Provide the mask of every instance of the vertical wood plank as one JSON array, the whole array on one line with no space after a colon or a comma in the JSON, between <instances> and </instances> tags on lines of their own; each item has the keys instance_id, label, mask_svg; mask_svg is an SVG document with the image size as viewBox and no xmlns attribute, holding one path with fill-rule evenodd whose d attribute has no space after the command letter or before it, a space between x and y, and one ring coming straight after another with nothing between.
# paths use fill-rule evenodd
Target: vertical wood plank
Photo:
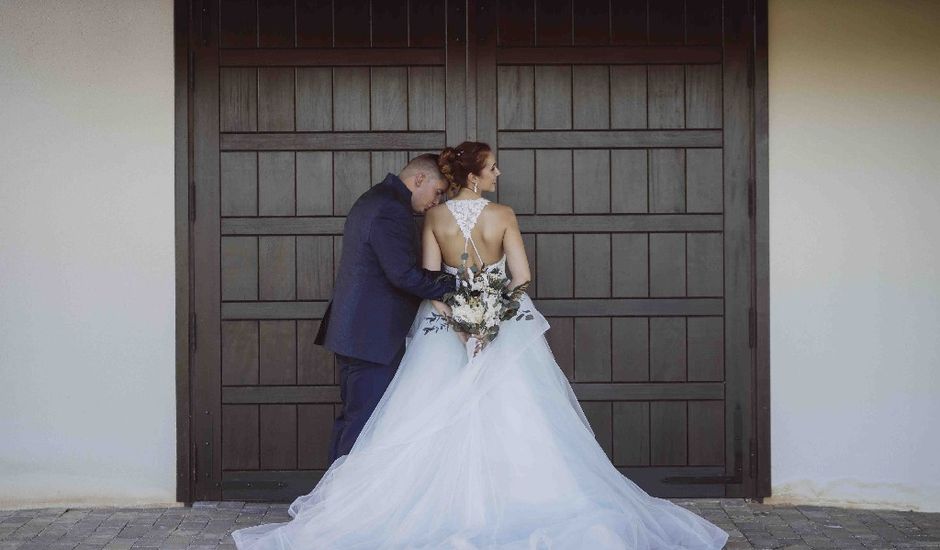
<instances>
[{"instance_id":1,"label":"vertical wood plank","mask_svg":"<svg viewBox=\"0 0 940 550\"><path fill-rule=\"evenodd\" d=\"M299 404L298 409L298 428L299 442L298 467L304 469L324 469L328 467L329 446L334 416L333 411L333 405L327 404Z\"/></svg>"},{"instance_id":2,"label":"vertical wood plank","mask_svg":"<svg viewBox=\"0 0 940 550\"><path fill-rule=\"evenodd\" d=\"M257 321L251 320L222 321L221 334L222 347L221 351L222 385L249 385L258 383L258 374L259 344L257 334Z\"/></svg>"},{"instance_id":3,"label":"vertical wood plank","mask_svg":"<svg viewBox=\"0 0 940 550\"><path fill-rule=\"evenodd\" d=\"M296 101L297 105L296 124L298 131L328 131L333 129L332 80L332 69L325 67L297 67L296 72Z\"/></svg>"},{"instance_id":4,"label":"vertical wood plank","mask_svg":"<svg viewBox=\"0 0 940 550\"><path fill-rule=\"evenodd\" d=\"M698 0L686 3L686 45L717 45L721 43L722 21L722 0Z\"/></svg>"},{"instance_id":5,"label":"vertical wood plank","mask_svg":"<svg viewBox=\"0 0 940 550\"><path fill-rule=\"evenodd\" d=\"M539 298L548 298L573 297L572 265L573 257L572 251L573 243L572 234L539 234L537 238L537 278L539 282Z\"/></svg>"},{"instance_id":6,"label":"vertical wood plank","mask_svg":"<svg viewBox=\"0 0 940 550\"><path fill-rule=\"evenodd\" d=\"M558 213L571 213L573 209L572 184L572 154L570 150L555 150L541 149L536 151L536 211L541 214Z\"/></svg>"},{"instance_id":7,"label":"vertical wood plank","mask_svg":"<svg viewBox=\"0 0 940 550\"><path fill-rule=\"evenodd\" d=\"M335 30L334 45L338 47L367 47L371 45L370 28L370 0L344 0L340 2L333 1L333 25Z\"/></svg>"},{"instance_id":8,"label":"vertical wood plank","mask_svg":"<svg viewBox=\"0 0 940 550\"><path fill-rule=\"evenodd\" d=\"M655 381L684 381L686 377L686 322L684 317L655 317L650 319L650 380Z\"/></svg>"},{"instance_id":9,"label":"vertical wood plank","mask_svg":"<svg viewBox=\"0 0 940 550\"><path fill-rule=\"evenodd\" d=\"M331 236L297 235L297 256L298 300L327 300L331 297L333 286L333 244Z\"/></svg>"},{"instance_id":10,"label":"vertical wood plank","mask_svg":"<svg viewBox=\"0 0 940 550\"><path fill-rule=\"evenodd\" d=\"M409 160L409 155L404 151L373 151L371 154L371 176L370 180L373 185L383 180L388 173L397 174L402 170Z\"/></svg>"},{"instance_id":11,"label":"vertical wood plank","mask_svg":"<svg viewBox=\"0 0 940 550\"><path fill-rule=\"evenodd\" d=\"M650 403L651 465L663 466L687 464L687 419L686 401L655 401Z\"/></svg>"},{"instance_id":12,"label":"vertical wood plank","mask_svg":"<svg viewBox=\"0 0 940 550\"><path fill-rule=\"evenodd\" d=\"M650 457L650 416L649 403L643 402L615 402L612 406L613 456L613 463L618 466L648 466Z\"/></svg>"},{"instance_id":13,"label":"vertical wood plank","mask_svg":"<svg viewBox=\"0 0 940 550\"><path fill-rule=\"evenodd\" d=\"M371 67L371 130L407 130L408 124L408 90L407 69L403 67Z\"/></svg>"},{"instance_id":14,"label":"vertical wood plank","mask_svg":"<svg viewBox=\"0 0 940 550\"><path fill-rule=\"evenodd\" d=\"M296 159L297 215L305 216L322 215L331 215L333 211L333 154L328 151L298 151Z\"/></svg>"},{"instance_id":15,"label":"vertical wood plank","mask_svg":"<svg viewBox=\"0 0 940 550\"><path fill-rule=\"evenodd\" d=\"M333 383L333 360L332 353L322 346L314 343L315 338L321 324L321 320L297 320L298 338L298 384L328 385Z\"/></svg>"},{"instance_id":16,"label":"vertical wood plank","mask_svg":"<svg viewBox=\"0 0 940 550\"><path fill-rule=\"evenodd\" d=\"M572 15L571 0L536 0L536 45L540 46L559 45L572 45Z\"/></svg>"},{"instance_id":17,"label":"vertical wood plank","mask_svg":"<svg viewBox=\"0 0 940 550\"><path fill-rule=\"evenodd\" d=\"M372 16L372 46L377 47L406 47L408 43L408 0L383 0L371 2Z\"/></svg>"},{"instance_id":18,"label":"vertical wood plank","mask_svg":"<svg viewBox=\"0 0 940 550\"><path fill-rule=\"evenodd\" d=\"M691 212L713 212L720 213L723 207L722 184L722 149L686 149L687 204L686 211Z\"/></svg>"},{"instance_id":19,"label":"vertical wood plank","mask_svg":"<svg viewBox=\"0 0 940 550\"><path fill-rule=\"evenodd\" d=\"M574 243L575 251L575 297L582 298L598 297L610 297L611 279L611 236L607 234L576 234Z\"/></svg>"},{"instance_id":20,"label":"vertical wood plank","mask_svg":"<svg viewBox=\"0 0 940 550\"><path fill-rule=\"evenodd\" d=\"M648 67L648 115L650 128L681 128L685 126L684 99L684 67L680 65L653 65Z\"/></svg>"},{"instance_id":21,"label":"vertical wood plank","mask_svg":"<svg viewBox=\"0 0 940 550\"><path fill-rule=\"evenodd\" d=\"M257 154L253 152L220 152L221 170L220 186L221 202L220 207L222 216L254 216L258 214L257 193Z\"/></svg>"},{"instance_id":22,"label":"vertical wood plank","mask_svg":"<svg viewBox=\"0 0 940 550\"><path fill-rule=\"evenodd\" d=\"M644 317L612 318L612 380L618 382L644 382L649 380L649 359L650 355L649 344L649 319Z\"/></svg>"},{"instance_id":23,"label":"vertical wood plank","mask_svg":"<svg viewBox=\"0 0 940 550\"><path fill-rule=\"evenodd\" d=\"M639 129L647 127L647 66L619 65L610 66L610 73L611 127L617 129Z\"/></svg>"},{"instance_id":24,"label":"vertical wood plank","mask_svg":"<svg viewBox=\"0 0 940 550\"><path fill-rule=\"evenodd\" d=\"M334 215L346 215L353 204L361 194L371 187L370 170L370 153L355 151L336 151L334 155Z\"/></svg>"},{"instance_id":25,"label":"vertical wood plank","mask_svg":"<svg viewBox=\"0 0 940 550\"><path fill-rule=\"evenodd\" d=\"M445 3L438 0L409 0L410 14L410 45L414 47L441 47L445 45Z\"/></svg>"},{"instance_id":26,"label":"vertical wood plank","mask_svg":"<svg viewBox=\"0 0 940 550\"><path fill-rule=\"evenodd\" d=\"M219 104L220 128L222 132L252 132L257 130L257 96L258 92L257 81L257 68L247 68L223 67L219 69L220 82L219 87Z\"/></svg>"},{"instance_id":27,"label":"vertical wood plank","mask_svg":"<svg viewBox=\"0 0 940 550\"><path fill-rule=\"evenodd\" d=\"M687 270L687 296L721 296L723 285L723 233L688 233L687 238L687 249L688 253Z\"/></svg>"},{"instance_id":28,"label":"vertical wood plank","mask_svg":"<svg viewBox=\"0 0 940 550\"><path fill-rule=\"evenodd\" d=\"M724 340L723 319L719 317L689 317L687 321L688 325L688 381L721 381L724 377Z\"/></svg>"},{"instance_id":29,"label":"vertical wood plank","mask_svg":"<svg viewBox=\"0 0 940 550\"><path fill-rule=\"evenodd\" d=\"M575 129L608 129L610 124L610 87L608 66L596 65L581 65L573 67L573 123Z\"/></svg>"},{"instance_id":30,"label":"vertical wood plank","mask_svg":"<svg viewBox=\"0 0 940 550\"><path fill-rule=\"evenodd\" d=\"M260 67L258 71L258 126L260 131L294 131L294 68Z\"/></svg>"},{"instance_id":31,"label":"vertical wood plank","mask_svg":"<svg viewBox=\"0 0 940 550\"><path fill-rule=\"evenodd\" d=\"M257 236L222 236L221 241L221 278L222 300L258 300L257 275L258 269Z\"/></svg>"},{"instance_id":32,"label":"vertical wood plank","mask_svg":"<svg viewBox=\"0 0 940 550\"><path fill-rule=\"evenodd\" d=\"M649 211L648 152L644 150L611 150L611 211L617 213L645 213Z\"/></svg>"},{"instance_id":33,"label":"vertical wood plank","mask_svg":"<svg viewBox=\"0 0 940 550\"><path fill-rule=\"evenodd\" d=\"M530 270L530 275L535 275L537 270L537 240L535 234L527 233L523 233L522 236L528 263ZM534 298L538 297L538 277L532 277L530 286L527 291L530 297Z\"/></svg>"},{"instance_id":34,"label":"vertical wood plank","mask_svg":"<svg viewBox=\"0 0 940 550\"><path fill-rule=\"evenodd\" d=\"M649 182L649 192L650 212L684 212L686 204L685 189L685 151L681 149L654 149L650 151Z\"/></svg>"},{"instance_id":35,"label":"vertical wood plank","mask_svg":"<svg viewBox=\"0 0 940 550\"><path fill-rule=\"evenodd\" d=\"M620 0L610 3L611 13L611 45L645 45L648 40L648 29L647 0Z\"/></svg>"},{"instance_id":36,"label":"vertical wood plank","mask_svg":"<svg viewBox=\"0 0 940 550\"><path fill-rule=\"evenodd\" d=\"M498 46L535 46L535 1L511 2L502 1L498 5Z\"/></svg>"},{"instance_id":37,"label":"vertical wood plank","mask_svg":"<svg viewBox=\"0 0 940 550\"><path fill-rule=\"evenodd\" d=\"M688 405L689 423L689 465L724 465L724 407L722 401L689 401Z\"/></svg>"},{"instance_id":38,"label":"vertical wood plank","mask_svg":"<svg viewBox=\"0 0 940 550\"><path fill-rule=\"evenodd\" d=\"M297 46L306 48L323 47L333 46L333 25L332 0L296 0L297 23Z\"/></svg>"},{"instance_id":39,"label":"vertical wood plank","mask_svg":"<svg viewBox=\"0 0 940 550\"><path fill-rule=\"evenodd\" d=\"M665 296L673 297L686 295L686 245L684 233L654 233L649 235L650 287L650 296L654 297Z\"/></svg>"},{"instance_id":40,"label":"vertical wood plank","mask_svg":"<svg viewBox=\"0 0 940 550\"><path fill-rule=\"evenodd\" d=\"M297 413L295 404L263 404L259 406L260 412L260 469L281 470L297 468Z\"/></svg>"},{"instance_id":41,"label":"vertical wood plank","mask_svg":"<svg viewBox=\"0 0 940 550\"><path fill-rule=\"evenodd\" d=\"M338 67L333 69L333 103L334 111L333 115L334 127L335 131L346 131L369 130L370 116L369 67Z\"/></svg>"},{"instance_id":42,"label":"vertical wood plank","mask_svg":"<svg viewBox=\"0 0 940 550\"><path fill-rule=\"evenodd\" d=\"M612 287L613 295L619 297L642 297L649 296L649 279L648 256L649 250L647 233L625 233L611 235L612 271Z\"/></svg>"},{"instance_id":43,"label":"vertical wood plank","mask_svg":"<svg viewBox=\"0 0 940 550\"><path fill-rule=\"evenodd\" d=\"M571 66L540 65L535 67L534 77L535 87L535 117L536 129L572 129Z\"/></svg>"},{"instance_id":44,"label":"vertical wood plank","mask_svg":"<svg viewBox=\"0 0 940 550\"><path fill-rule=\"evenodd\" d=\"M259 419L258 404L242 405L221 405L222 438L221 466L222 470L254 470L259 468L259 451L260 447L259 432Z\"/></svg>"},{"instance_id":45,"label":"vertical wood plank","mask_svg":"<svg viewBox=\"0 0 940 550\"><path fill-rule=\"evenodd\" d=\"M408 104L409 130L445 130L445 87L444 69L440 67L409 67L409 88Z\"/></svg>"},{"instance_id":46,"label":"vertical wood plank","mask_svg":"<svg viewBox=\"0 0 940 550\"><path fill-rule=\"evenodd\" d=\"M259 248L260 258L260 300L291 300L296 299L295 242L295 236L260 236Z\"/></svg>"},{"instance_id":47,"label":"vertical wood plank","mask_svg":"<svg viewBox=\"0 0 940 550\"><path fill-rule=\"evenodd\" d=\"M271 152L266 151L258 153L258 208L260 216L283 216L295 214L295 165L294 152Z\"/></svg>"},{"instance_id":48,"label":"vertical wood plank","mask_svg":"<svg viewBox=\"0 0 940 550\"><path fill-rule=\"evenodd\" d=\"M574 179L573 208L575 213L610 213L611 185L611 160L609 150L573 150L573 171Z\"/></svg>"},{"instance_id":49,"label":"vertical wood plank","mask_svg":"<svg viewBox=\"0 0 940 550\"><path fill-rule=\"evenodd\" d=\"M720 128L722 99L721 94L721 65L688 65L685 67L686 73L686 128Z\"/></svg>"},{"instance_id":50,"label":"vertical wood plank","mask_svg":"<svg viewBox=\"0 0 940 550\"><path fill-rule=\"evenodd\" d=\"M226 0L221 7L219 20L220 44L222 48L257 48L257 37L258 33L257 22L257 7L256 0Z\"/></svg>"},{"instance_id":51,"label":"vertical wood plank","mask_svg":"<svg viewBox=\"0 0 940 550\"><path fill-rule=\"evenodd\" d=\"M294 0L259 0L258 10L259 44L260 48L286 48L293 47L295 39L294 30Z\"/></svg>"},{"instance_id":52,"label":"vertical wood plank","mask_svg":"<svg viewBox=\"0 0 940 550\"><path fill-rule=\"evenodd\" d=\"M611 326L609 318L584 317L574 319L575 346L575 379L579 382L611 382Z\"/></svg>"},{"instance_id":53,"label":"vertical wood plank","mask_svg":"<svg viewBox=\"0 0 940 550\"><path fill-rule=\"evenodd\" d=\"M502 174L498 179L499 201L513 208L516 214L531 214L535 212L535 154L533 150L502 150L497 160Z\"/></svg>"},{"instance_id":54,"label":"vertical wood plank","mask_svg":"<svg viewBox=\"0 0 940 550\"><path fill-rule=\"evenodd\" d=\"M650 44L684 44L684 12L685 0L658 0L649 3L649 22Z\"/></svg>"},{"instance_id":55,"label":"vertical wood plank","mask_svg":"<svg viewBox=\"0 0 940 550\"><path fill-rule=\"evenodd\" d=\"M534 68L530 66L498 66L497 71L498 93L498 129L535 129L535 97Z\"/></svg>"},{"instance_id":56,"label":"vertical wood plank","mask_svg":"<svg viewBox=\"0 0 940 550\"><path fill-rule=\"evenodd\" d=\"M578 0L573 3L573 45L588 45L607 46L610 36L610 2L606 0Z\"/></svg>"},{"instance_id":57,"label":"vertical wood plank","mask_svg":"<svg viewBox=\"0 0 940 550\"><path fill-rule=\"evenodd\" d=\"M296 325L294 320L259 320L260 340L260 370L259 383L263 385L280 385L296 383Z\"/></svg>"}]
</instances>

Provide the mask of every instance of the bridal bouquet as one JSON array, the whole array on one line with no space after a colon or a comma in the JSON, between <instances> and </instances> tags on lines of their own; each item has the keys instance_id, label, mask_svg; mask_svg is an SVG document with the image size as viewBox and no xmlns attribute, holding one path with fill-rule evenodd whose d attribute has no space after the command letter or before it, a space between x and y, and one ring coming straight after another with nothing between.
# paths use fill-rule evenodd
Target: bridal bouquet
<instances>
[{"instance_id":1,"label":"bridal bouquet","mask_svg":"<svg viewBox=\"0 0 940 550\"><path fill-rule=\"evenodd\" d=\"M454 327L455 331L470 334L467 344L468 359L472 359L490 342L497 336L501 322L512 318L529 320L534 319L529 310L519 311L521 297L529 285L528 281L510 290L510 280L500 271L490 272L475 266L463 269L457 277L457 287L455 291L445 295L442 300L452 308L450 316L433 311L426 319L431 324L423 329L424 334ZM467 256L466 252L461 258L466 264Z\"/></svg>"}]
</instances>

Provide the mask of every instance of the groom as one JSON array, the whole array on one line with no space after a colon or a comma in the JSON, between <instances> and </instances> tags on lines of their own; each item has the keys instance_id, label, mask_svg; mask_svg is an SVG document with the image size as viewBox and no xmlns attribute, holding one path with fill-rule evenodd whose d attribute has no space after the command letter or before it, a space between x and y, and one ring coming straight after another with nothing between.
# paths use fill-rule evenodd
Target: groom
<instances>
[{"instance_id":1,"label":"groom","mask_svg":"<svg viewBox=\"0 0 940 550\"><path fill-rule=\"evenodd\" d=\"M335 419L331 440L329 463L349 452L393 377L405 350L405 336L412 323L421 299L440 299L455 286L453 275L424 269L418 266L420 244L413 214L422 213L439 203L448 186L437 165L437 154L423 154L411 160L398 175L391 174L360 196L349 211L344 226L342 255L334 286L333 295L324 315L315 342L334 352L340 373L341 414Z\"/></svg>"}]
</instances>

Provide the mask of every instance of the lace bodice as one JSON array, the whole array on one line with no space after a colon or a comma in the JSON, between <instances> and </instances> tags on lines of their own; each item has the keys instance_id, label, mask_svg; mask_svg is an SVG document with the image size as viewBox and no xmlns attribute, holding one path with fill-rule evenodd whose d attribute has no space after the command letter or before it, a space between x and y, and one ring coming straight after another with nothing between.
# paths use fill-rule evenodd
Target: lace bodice
<instances>
[{"instance_id":1,"label":"lace bodice","mask_svg":"<svg viewBox=\"0 0 940 550\"><path fill-rule=\"evenodd\" d=\"M465 239L464 253L468 251L468 245L472 245L478 259L485 264L472 238L471 232L481 212L490 201L485 198L481 197L475 199L453 200L446 201L445 204L453 215ZM504 254L496 263L484 265L486 271L500 270L505 272L506 255ZM458 267L443 264L444 271L455 274L459 271Z\"/></svg>"}]
</instances>

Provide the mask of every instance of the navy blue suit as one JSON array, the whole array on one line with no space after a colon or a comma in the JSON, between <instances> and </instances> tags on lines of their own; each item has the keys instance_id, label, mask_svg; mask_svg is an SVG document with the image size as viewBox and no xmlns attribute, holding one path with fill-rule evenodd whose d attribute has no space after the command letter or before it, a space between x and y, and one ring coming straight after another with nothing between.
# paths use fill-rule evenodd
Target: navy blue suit
<instances>
[{"instance_id":1,"label":"navy blue suit","mask_svg":"<svg viewBox=\"0 0 940 550\"><path fill-rule=\"evenodd\" d=\"M314 342L334 352L340 372L340 386L343 411L334 423L329 461L347 454L393 377L404 351L404 338L412 323L421 299L439 299L454 288L454 276L442 272L426 270L418 266L420 243L411 203L411 192L396 175L389 173L384 180L361 195L348 212L344 227L342 255L331 299Z\"/></svg>"}]
</instances>

